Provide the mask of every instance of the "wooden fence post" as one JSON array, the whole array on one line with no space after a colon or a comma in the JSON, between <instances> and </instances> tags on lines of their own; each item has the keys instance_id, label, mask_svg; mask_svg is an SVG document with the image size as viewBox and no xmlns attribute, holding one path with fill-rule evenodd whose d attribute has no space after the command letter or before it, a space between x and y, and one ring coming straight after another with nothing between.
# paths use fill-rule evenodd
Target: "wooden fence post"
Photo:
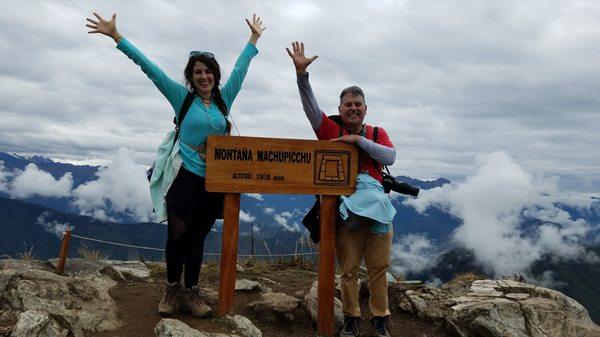
<instances>
[{"instance_id":1,"label":"wooden fence post","mask_svg":"<svg viewBox=\"0 0 600 337\"><path fill-rule=\"evenodd\" d=\"M61 241L60 251L59 252L59 258L57 268L57 273L59 274L63 274L66 261L68 253L69 245L71 237L71 230L67 229L63 234Z\"/></svg>"}]
</instances>

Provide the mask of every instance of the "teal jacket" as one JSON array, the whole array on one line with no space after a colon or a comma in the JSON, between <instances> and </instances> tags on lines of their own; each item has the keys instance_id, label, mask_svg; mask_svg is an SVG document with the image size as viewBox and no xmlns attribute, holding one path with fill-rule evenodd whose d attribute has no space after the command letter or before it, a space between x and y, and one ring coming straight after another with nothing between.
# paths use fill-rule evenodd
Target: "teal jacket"
<instances>
[{"instance_id":1,"label":"teal jacket","mask_svg":"<svg viewBox=\"0 0 600 337\"><path fill-rule=\"evenodd\" d=\"M208 108L202 104L201 100L195 98L180 128L179 139L174 143L174 131L170 132L158 149L154 172L150 182L150 191L154 209L160 222L166 221L167 217L165 197L181 166L199 176L204 177L206 172L206 140L208 135L222 135L226 133L226 123L225 118L214 102ZM175 114L178 113L189 90L185 86L173 80L168 76L125 38L121 38L116 47L137 64L169 102ZM222 96L229 112L235 98L240 90L251 60L259 52L253 44L248 43L239 56L227 81L221 88Z\"/></svg>"}]
</instances>

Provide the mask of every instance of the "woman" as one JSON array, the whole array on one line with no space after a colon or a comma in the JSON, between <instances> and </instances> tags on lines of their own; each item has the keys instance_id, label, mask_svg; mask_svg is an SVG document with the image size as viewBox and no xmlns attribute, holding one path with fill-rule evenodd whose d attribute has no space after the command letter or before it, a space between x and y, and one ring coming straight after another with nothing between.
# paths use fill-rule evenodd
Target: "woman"
<instances>
[{"instance_id":1,"label":"woman","mask_svg":"<svg viewBox=\"0 0 600 337\"><path fill-rule=\"evenodd\" d=\"M214 223L223 196L205 191L205 170L206 140L208 135L229 133L230 125L226 118L234 100L241 87L251 59L257 54L256 43L264 30L260 17L253 16L252 22L245 19L251 31L250 39L239 57L229 78L223 87L219 88L221 75L219 65L212 53L206 52L192 51L184 71L186 86L176 83L116 30L116 13L110 21L104 20L99 14L93 13L97 20L88 18L86 26L92 29L89 33L99 33L111 37L117 44L117 48L139 66L171 104L177 117L184 101L190 91L195 95L186 115L181 124L179 135L179 154L183 163L179 170L175 169L176 177L166 192L166 216L168 223L168 236L166 246L167 287L158 308L158 314L162 316L170 316L180 309L191 312L196 317L203 318L212 315L212 309L201 300L197 283L202 262L204 242ZM153 197L153 203L157 212L162 206L162 197L157 204ZM184 289L179 280L184 269Z\"/></svg>"}]
</instances>

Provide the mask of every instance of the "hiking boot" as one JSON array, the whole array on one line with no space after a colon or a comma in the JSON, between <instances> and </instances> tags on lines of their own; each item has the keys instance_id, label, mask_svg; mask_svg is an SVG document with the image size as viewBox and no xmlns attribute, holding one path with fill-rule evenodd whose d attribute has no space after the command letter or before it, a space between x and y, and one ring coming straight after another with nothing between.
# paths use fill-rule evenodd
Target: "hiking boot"
<instances>
[{"instance_id":1,"label":"hiking boot","mask_svg":"<svg viewBox=\"0 0 600 337\"><path fill-rule=\"evenodd\" d=\"M211 316L213 312L211 308L201 299L199 290L198 286L193 286L195 287L185 289L183 295L183 300L181 308L182 311L188 311L192 313L192 315L198 318L206 318Z\"/></svg>"},{"instance_id":2,"label":"hiking boot","mask_svg":"<svg viewBox=\"0 0 600 337\"><path fill-rule=\"evenodd\" d=\"M177 282L171 283L166 282L166 285L164 294L158 306L157 312L161 316L170 316L174 314L179 308L181 301L182 295L182 291L181 284Z\"/></svg>"},{"instance_id":3,"label":"hiking boot","mask_svg":"<svg viewBox=\"0 0 600 337\"><path fill-rule=\"evenodd\" d=\"M344 329L340 332L339 336L342 337L355 337L359 336L359 328L361 320L361 318L360 317L356 317L345 315L344 316Z\"/></svg>"},{"instance_id":4,"label":"hiking boot","mask_svg":"<svg viewBox=\"0 0 600 337\"><path fill-rule=\"evenodd\" d=\"M371 319L371 323L374 331L377 337L390 337L390 336L388 328L387 315L386 317L380 316L376 316Z\"/></svg>"}]
</instances>

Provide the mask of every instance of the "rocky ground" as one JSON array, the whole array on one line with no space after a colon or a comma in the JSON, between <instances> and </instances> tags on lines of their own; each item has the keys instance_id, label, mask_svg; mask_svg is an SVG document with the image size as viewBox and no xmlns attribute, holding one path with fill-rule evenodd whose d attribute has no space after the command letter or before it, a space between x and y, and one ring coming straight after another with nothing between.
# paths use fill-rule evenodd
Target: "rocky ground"
<instances>
[{"instance_id":1,"label":"rocky ground","mask_svg":"<svg viewBox=\"0 0 600 337\"><path fill-rule=\"evenodd\" d=\"M145 264L138 261L89 261L72 259L67 266L67 277L54 274L51 261L0 260L0 336L79 337L137 336L177 337L181 336L214 337L239 336L253 337L264 336L315 336L316 274L305 268L281 264L240 266L236 285L235 316L206 319L197 319L186 313L179 313L170 319L163 319L156 314L156 308L161 297L164 284L164 266L157 264ZM526 337L600 337L600 327L593 324L584 308L573 300L556 291L508 280L455 280L439 288L432 288L407 282L390 282L391 336L438 337L498 337L503 336ZM207 265L199 282L203 288L206 302L217 310L218 270L217 265ZM368 312L366 304L369 292L363 287L361 295L364 312ZM339 326L342 318L339 300L336 300L336 319ZM365 320L361 330L363 336L370 336L369 323Z\"/></svg>"}]
</instances>

